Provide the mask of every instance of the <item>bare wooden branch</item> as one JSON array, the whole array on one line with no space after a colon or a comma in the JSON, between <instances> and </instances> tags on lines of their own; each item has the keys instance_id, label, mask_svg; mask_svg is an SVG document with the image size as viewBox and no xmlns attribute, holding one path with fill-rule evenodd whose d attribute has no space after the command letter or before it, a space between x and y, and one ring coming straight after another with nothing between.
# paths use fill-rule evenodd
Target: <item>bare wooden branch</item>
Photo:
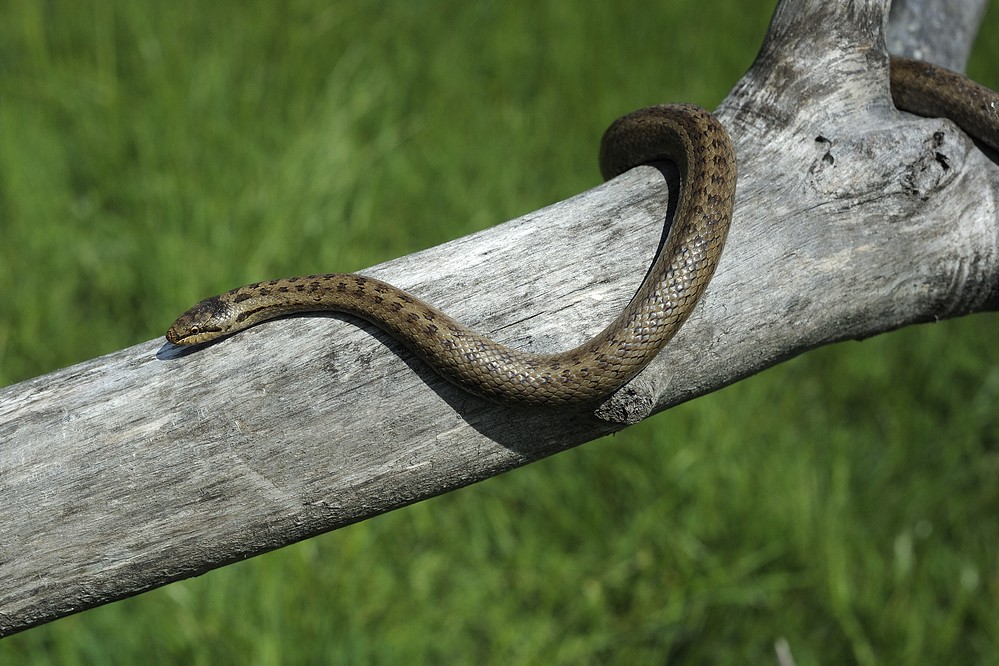
<instances>
[{"instance_id":1,"label":"bare wooden branch","mask_svg":"<svg viewBox=\"0 0 999 666\"><path fill-rule=\"evenodd\" d=\"M891 5L890 19L887 34L888 49L891 53L930 62L958 71L963 70L976 34L987 5L987 0L895 0Z\"/></svg>"},{"instance_id":2,"label":"bare wooden branch","mask_svg":"<svg viewBox=\"0 0 999 666\"><path fill-rule=\"evenodd\" d=\"M0 490L0 636L175 581L460 487L598 437L664 408L717 389L818 345L996 307L999 299L998 171L994 162L948 121L913 117L895 110L888 95L884 0L830 3L825 0L786 0L780 4L759 58L718 111L736 144L741 169L736 214L722 265L694 316L655 364L594 414L576 409L536 410L491 405L450 386L377 329L345 317L303 317L265 324L214 346L184 355L156 340L0 391ZM625 304L646 270L662 233L665 203L677 180L669 169L643 167L567 201L486 231L373 268L367 273L394 282L513 346L541 352L570 347L596 332ZM921 49L925 32L899 31L904 48ZM970 1L960 15L969 26L980 15ZM974 29L958 34L969 43Z\"/></svg>"}]
</instances>

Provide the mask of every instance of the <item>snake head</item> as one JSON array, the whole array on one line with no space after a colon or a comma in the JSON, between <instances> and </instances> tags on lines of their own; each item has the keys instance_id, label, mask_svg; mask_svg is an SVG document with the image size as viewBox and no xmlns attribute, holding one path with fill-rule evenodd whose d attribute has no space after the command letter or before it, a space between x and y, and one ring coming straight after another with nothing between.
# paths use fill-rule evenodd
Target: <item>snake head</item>
<instances>
[{"instance_id":1,"label":"snake head","mask_svg":"<svg viewBox=\"0 0 999 666\"><path fill-rule=\"evenodd\" d=\"M166 334L166 339L171 343L177 345L192 345L207 342L223 336L232 331L224 322L232 320L229 314L230 305L218 296L214 296L197 304L180 316L170 327Z\"/></svg>"}]
</instances>

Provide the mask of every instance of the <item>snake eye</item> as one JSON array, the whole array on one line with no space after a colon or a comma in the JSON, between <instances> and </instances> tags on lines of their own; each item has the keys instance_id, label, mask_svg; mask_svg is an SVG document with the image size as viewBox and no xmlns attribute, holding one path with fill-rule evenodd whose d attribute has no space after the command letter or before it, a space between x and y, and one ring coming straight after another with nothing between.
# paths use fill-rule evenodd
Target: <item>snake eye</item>
<instances>
[{"instance_id":1,"label":"snake eye","mask_svg":"<svg viewBox=\"0 0 999 666\"><path fill-rule=\"evenodd\" d=\"M190 327L190 335L196 335L200 334L201 330L199 325L194 325Z\"/></svg>"}]
</instances>

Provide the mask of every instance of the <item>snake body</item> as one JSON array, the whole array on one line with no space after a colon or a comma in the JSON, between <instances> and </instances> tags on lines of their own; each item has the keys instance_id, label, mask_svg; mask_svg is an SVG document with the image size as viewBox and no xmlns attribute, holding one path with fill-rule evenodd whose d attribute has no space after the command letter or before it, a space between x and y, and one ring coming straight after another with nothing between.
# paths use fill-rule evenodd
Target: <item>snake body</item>
<instances>
[{"instance_id":1,"label":"snake body","mask_svg":"<svg viewBox=\"0 0 999 666\"><path fill-rule=\"evenodd\" d=\"M673 223L665 242L640 287L623 311L601 333L573 349L553 354L534 354L504 346L452 319L442 311L385 282L361 275L336 273L287 278L248 285L202 301L180 316L165 334L168 341L180 345L204 343L279 316L307 311L337 311L359 316L379 326L414 351L443 376L467 391L496 401L540 405L557 405L595 401L618 389L640 372L673 336L695 307L718 263L732 215L736 185L736 164L732 143L718 119L694 105L676 104L642 108L615 121L603 135L600 151L601 173L608 180L638 165L660 160L673 161L680 173L682 185ZM945 116L993 148L999 145L998 95L956 74L920 62L892 59L892 90L897 106L921 115ZM948 88L943 95L931 91L940 84ZM927 68L934 83L926 90Z\"/></svg>"},{"instance_id":2,"label":"snake body","mask_svg":"<svg viewBox=\"0 0 999 666\"><path fill-rule=\"evenodd\" d=\"M999 151L999 94L964 76L948 69L921 61L896 57L892 57L890 78L893 101L898 108L921 116L949 118L966 133L993 149Z\"/></svg>"},{"instance_id":3,"label":"snake body","mask_svg":"<svg viewBox=\"0 0 999 666\"><path fill-rule=\"evenodd\" d=\"M281 279L249 285L203 301L178 318L165 337L175 345L205 342L277 316L303 311L336 310L368 319L407 345L443 376L471 392L497 401L536 404L582 403L609 394L644 368L689 315L716 267L732 214L736 176L734 151L720 121L704 110L688 104L646 108L617 120L604 134L599 163L607 180L640 164L667 158L677 165L683 182L673 226L649 273L624 311L599 334L574 349L550 355L533 354L504 346L452 319L442 311L385 282L357 274L328 274Z\"/></svg>"}]
</instances>

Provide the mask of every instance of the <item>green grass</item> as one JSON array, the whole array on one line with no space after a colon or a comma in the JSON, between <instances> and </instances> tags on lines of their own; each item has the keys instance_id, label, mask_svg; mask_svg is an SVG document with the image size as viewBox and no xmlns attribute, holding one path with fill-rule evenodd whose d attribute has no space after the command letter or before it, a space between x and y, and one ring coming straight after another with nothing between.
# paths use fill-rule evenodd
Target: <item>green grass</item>
<instances>
[{"instance_id":1,"label":"green grass","mask_svg":"<svg viewBox=\"0 0 999 666\"><path fill-rule=\"evenodd\" d=\"M816 351L626 431L481 484L194 579L30 630L0 642L0 663L662 663L774 663L774 641L785 638L798 663L983 663L999 655L999 350L995 315L924 326ZM751 63L773 9L734 0L594 3L468 2L19 2L7 0L0 13L0 386L161 335L174 316L199 298L252 280L313 271L357 269L498 223L597 184L596 147L602 128L616 116L648 103L681 99L713 107ZM999 46L981 41L970 70L981 81L999 86Z\"/></svg>"}]
</instances>

